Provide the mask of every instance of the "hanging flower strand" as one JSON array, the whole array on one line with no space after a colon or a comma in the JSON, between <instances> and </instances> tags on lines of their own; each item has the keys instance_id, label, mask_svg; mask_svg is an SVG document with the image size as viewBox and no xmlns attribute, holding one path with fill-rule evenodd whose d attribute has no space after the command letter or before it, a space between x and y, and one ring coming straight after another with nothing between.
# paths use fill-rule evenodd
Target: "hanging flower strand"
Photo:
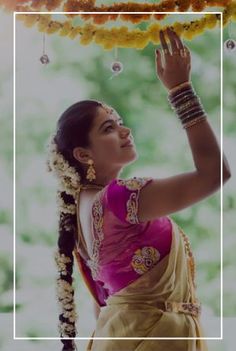
<instances>
[{"instance_id":1,"label":"hanging flower strand","mask_svg":"<svg viewBox=\"0 0 236 351\"><path fill-rule=\"evenodd\" d=\"M225 7L232 3L232 0L180 0L179 1L173 0L165 0L157 4L151 3L136 3L132 2L124 3L115 3L111 5L92 6L93 1L81 1L79 2L70 0L64 5L63 10L66 12L78 12L82 11L99 12L117 12L117 14L81 14L80 16L85 20L92 19L95 24L103 24L110 20L115 20L118 18L125 21L129 21L133 23L139 23L146 20L147 22L152 17L158 20L161 20L167 16L167 14L152 14L151 12L184 12L189 10L191 6L192 12L199 12L203 11L207 7ZM135 15L131 14L121 14L118 12L150 12L149 14L139 14ZM68 14L67 16L70 17L77 16L77 15ZM90 6L89 7L88 2L91 2Z\"/></svg>"},{"instance_id":2,"label":"hanging flower strand","mask_svg":"<svg viewBox=\"0 0 236 351\"><path fill-rule=\"evenodd\" d=\"M143 31L139 29L130 30L124 26L107 29L105 27L97 26L88 23L83 26L73 26L71 21L69 20L62 22L52 20L51 15L34 15L27 14L25 15L17 15L17 18L23 21L26 26L31 27L37 25L39 31L49 34L57 33L61 36L66 36L72 39L80 36L80 44L85 45L90 45L93 41L107 50L113 49L114 47L142 49L147 46L149 42L156 44L160 43L159 35L160 29L164 30L168 25L162 26L158 23L152 23ZM220 15L208 14L197 20L183 23L175 22L171 26L174 31L185 39L190 40L204 32L205 30L213 28L218 24L220 25ZM223 22L224 26L231 20L236 20L236 3L234 3L225 8L223 15Z\"/></svg>"},{"instance_id":3,"label":"hanging flower strand","mask_svg":"<svg viewBox=\"0 0 236 351\"><path fill-rule=\"evenodd\" d=\"M85 20L92 19L95 24L103 24L109 20L115 20L118 18L125 21L129 21L133 23L139 23L146 20L147 21L153 17L157 20L161 20L167 16L167 14L152 14L151 12L183 12L187 11L191 8L192 12L201 12L207 7L225 7L231 4L235 0L177 0L163 0L157 4L153 3L144 3L126 2L116 3L109 5L104 5L96 6L96 0L39 0L35 1L21 0L0 0L0 5L6 9L13 11L23 12L44 11L62 10L64 12L117 12L117 14L96 14L78 15ZM149 14L143 14L131 15L118 13L120 12L150 12ZM75 17L79 14L67 14L68 17Z\"/></svg>"}]
</instances>

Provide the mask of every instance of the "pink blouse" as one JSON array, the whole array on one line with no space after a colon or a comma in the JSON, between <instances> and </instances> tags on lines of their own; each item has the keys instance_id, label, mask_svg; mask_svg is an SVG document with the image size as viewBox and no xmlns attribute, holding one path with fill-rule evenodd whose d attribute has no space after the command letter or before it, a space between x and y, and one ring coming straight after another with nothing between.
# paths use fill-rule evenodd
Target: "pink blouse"
<instances>
[{"instance_id":1,"label":"pink blouse","mask_svg":"<svg viewBox=\"0 0 236 351\"><path fill-rule=\"evenodd\" d=\"M170 251L172 236L172 226L169 217L164 217L149 221L141 222L137 217L140 190L153 179L145 177L141 178L135 177L127 180L119 179L114 179L97 194L92 209L93 231L94 238L93 245L93 253L91 259L86 262L91 271L93 280L100 286L102 286L107 296L111 295L115 293L137 279L165 257Z\"/></svg>"}]
</instances>

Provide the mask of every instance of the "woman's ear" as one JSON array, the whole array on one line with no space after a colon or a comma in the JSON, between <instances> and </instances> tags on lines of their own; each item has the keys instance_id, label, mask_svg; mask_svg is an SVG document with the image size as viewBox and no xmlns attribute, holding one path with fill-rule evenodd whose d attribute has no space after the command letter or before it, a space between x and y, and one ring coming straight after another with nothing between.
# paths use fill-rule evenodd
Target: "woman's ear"
<instances>
[{"instance_id":1,"label":"woman's ear","mask_svg":"<svg viewBox=\"0 0 236 351\"><path fill-rule=\"evenodd\" d=\"M80 162L80 163L87 164L89 159L91 159L91 157L90 152L86 149L81 147L77 147L73 149L73 154L74 158Z\"/></svg>"}]
</instances>

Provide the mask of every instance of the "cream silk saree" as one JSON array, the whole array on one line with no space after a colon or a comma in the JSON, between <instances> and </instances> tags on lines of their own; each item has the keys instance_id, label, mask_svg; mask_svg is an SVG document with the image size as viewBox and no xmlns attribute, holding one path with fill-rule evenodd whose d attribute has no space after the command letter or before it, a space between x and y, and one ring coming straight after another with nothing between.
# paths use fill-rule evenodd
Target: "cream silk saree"
<instances>
[{"instance_id":1,"label":"cream silk saree","mask_svg":"<svg viewBox=\"0 0 236 351\"><path fill-rule=\"evenodd\" d=\"M172 241L170 253L150 270L130 284L116 293L108 297L105 305L98 301L101 307L101 311L92 337L106 337L115 338L112 340L107 340L91 339L86 351L207 351L206 341L197 339L171 340L152 340L144 339L149 337L178 338L203 337L200 321L200 305L195 295L195 290L193 268L191 264L191 256L185 234L179 226L169 217L172 223ZM142 340L133 340L135 339L124 340L114 339L117 337L136 337L145 338ZM93 287L92 295L96 298Z\"/></svg>"}]
</instances>

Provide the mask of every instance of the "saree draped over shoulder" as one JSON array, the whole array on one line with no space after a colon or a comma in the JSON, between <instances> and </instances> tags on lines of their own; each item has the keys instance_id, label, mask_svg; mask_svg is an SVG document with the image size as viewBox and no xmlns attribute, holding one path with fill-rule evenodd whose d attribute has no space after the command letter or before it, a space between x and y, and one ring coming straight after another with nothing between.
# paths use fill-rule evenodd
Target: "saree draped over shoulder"
<instances>
[{"instance_id":1,"label":"saree draped over shoulder","mask_svg":"<svg viewBox=\"0 0 236 351\"><path fill-rule=\"evenodd\" d=\"M131 217L129 205L123 208L124 216L121 211L118 217L114 208L109 210L109 192L110 185L99 194L99 201L103 201L97 220L104 218L99 229L103 228L99 249L96 253L96 261L85 263L78 253L76 255L81 271L90 291L101 307L95 330L92 337L115 338L111 340L94 339L90 341L87 351L207 351L206 341L193 338L204 337L200 322L200 304L195 294L194 269L194 262L188 238L181 228L169 216L152 222L143 223L138 220L137 211L139 190L149 182L150 178L135 179L139 186L130 186L130 180L127 180L130 193L125 202L134 200L132 207L133 211ZM107 210L113 213L119 221L109 225L110 233L106 228L109 222L105 215ZM140 255L138 265L134 265L133 254ZM186 338L184 339L161 339L153 340L146 338ZM113 235L118 235L114 239L114 248L109 239ZM119 245L119 259L115 254L115 249ZM126 241L118 234L125 231ZM125 279L120 279L120 273L124 272ZM116 338L144 338L121 340ZM101 257L110 248L106 258ZM136 240L131 232L136 230ZM81 261L88 271L82 269ZM160 235L165 237L165 242L160 239ZM96 241L97 232L95 229L94 236ZM116 201L119 205L119 193ZM122 261L125 267L121 270ZM106 268L112 266L112 271ZM114 252L113 259L110 251ZM127 188L127 184L120 184ZM116 240L120 237L119 244ZM107 241L110 246L105 246Z\"/></svg>"}]
</instances>

